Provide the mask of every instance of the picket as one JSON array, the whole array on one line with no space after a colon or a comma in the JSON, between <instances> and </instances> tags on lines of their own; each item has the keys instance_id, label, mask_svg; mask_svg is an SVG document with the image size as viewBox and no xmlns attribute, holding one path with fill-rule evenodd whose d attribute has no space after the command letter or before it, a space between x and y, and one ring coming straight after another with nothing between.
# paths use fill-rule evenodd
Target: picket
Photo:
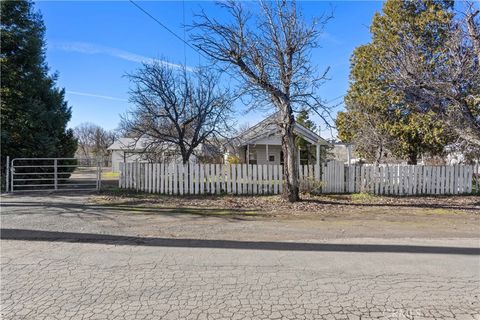
<instances>
[{"instance_id":1,"label":"picket","mask_svg":"<svg viewBox=\"0 0 480 320\"><path fill-rule=\"evenodd\" d=\"M199 173L198 164L192 164L191 170L192 174L191 175L192 185L191 194L195 195L199 194Z\"/></svg>"},{"instance_id":2,"label":"picket","mask_svg":"<svg viewBox=\"0 0 480 320\"><path fill-rule=\"evenodd\" d=\"M120 163L119 166L119 183L118 187L121 188L125 188L124 184L125 180L126 168L125 169L126 164L124 163Z\"/></svg>"},{"instance_id":3,"label":"picket","mask_svg":"<svg viewBox=\"0 0 480 320\"><path fill-rule=\"evenodd\" d=\"M160 178L159 180L160 164L158 163L154 163L156 164L153 164L154 171L153 173L154 177L153 179L154 183L153 188L153 193L159 193L160 191Z\"/></svg>"},{"instance_id":4,"label":"picket","mask_svg":"<svg viewBox=\"0 0 480 320\"><path fill-rule=\"evenodd\" d=\"M299 165L299 178L302 188L323 193L343 193L366 192L382 195L429 195L460 194L478 192L478 165L431 166L409 165L345 165L341 162L335 161L330 161L325 164L317 165ZM188 164L162 163L158 164L134 162L120 164L119 188L132 189L149 193L155 193L181 195L192 194L217 194L221 193L236 194L278 194L283 192L284 183L283 166L268 164L259 165L245 164Z\"/></svg>"},{"instance_id":5,"label":"picket","mask_svg":"<svg viewBox=\"0 0 480 320\"><path fill-rule=\"evenodd\" d=\"M243 194L242 185L242 165L240 164L236 164L236 177L237 187L236 185L237 190L237 194Z\"/></svg>"},{"instance_id":6,"label":"picket","mask_svg":"<svg viewBox=\"0 0 480 320\"><path fill-rule=\"evenodd\" d=\"M146 163L147 171L148 171L147 178L147 187L148 185L147 192L149 193L153 193L153 165L152 163L148 163L147 165Z\"/></svg>"},{"instance_id":7,"label":"picket","mask_svg":"<svg viewBox=\"0 0 480 320\"><path fill-rule=\"evenodd\" d=\"M473 179L473 166L469 166L467 167L468 171L468 174L466 184L467 189L466 190L467 193L472 193Z\"/></svg>"},{"instance_id":8,"label":"picket","mask_svg":"<svg viewBox=\"0 0 480 320\"><path fill-rule=\"evenodd\" d=\"M151 173L152 189L151 193L156 193L156 182L157 178L156 174L157 170L157 164L153 164L152 162L151 167Z\"/></svg>"}]
</instances>

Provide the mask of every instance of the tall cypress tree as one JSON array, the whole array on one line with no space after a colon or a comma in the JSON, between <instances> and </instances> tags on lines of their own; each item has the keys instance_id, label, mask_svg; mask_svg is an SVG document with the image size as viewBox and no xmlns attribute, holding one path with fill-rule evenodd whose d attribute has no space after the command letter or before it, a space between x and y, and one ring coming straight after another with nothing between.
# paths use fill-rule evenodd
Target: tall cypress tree
<instances>
[{"instance_id":1,"label":"tall cypress tree","mask_svg":"<svg viewBox=\"0 0 480 320\"><path fill-rule=\"evenodd\" d=\"M67 124L71 117L71 109L65 100L65 91L56 86L56 75L50 75L48 66L45 60L45 28L41 15L33 9L33 2L26 0L19 1L1 1L1 53L0 57L1 69L1 155L3 164L7 155L12 158L19 157L73 157L77 144L71 129L67 129ZM2 174L6 167L2 164Z\"/></svg>"},{"instance_id":2,"label":"tall cypress tree","mask_svg":"<svg viewBox=\"0 0 480 320\"><path fill-rule=\"evenodd\" d=\"M453 16L453 1L447 0L388 0L384 3L382 13L375 14L371 27L372 41L355 49L351 59L350 86L346 99L346 111L339 114L336 122L340 138L344 141L356 143L357 153L371 161L379 161L387 155L407 160L410 164L416 164L418 157L423 154L437 155L442 153L451 136L445 129L443 124L429 108L411 103L404 92L395 89L388 80L388 72L393 72L380 63L392 48L401 46L404 37L414 38L422 49L421 56L427 61L440 52L446 39L445 33Z\"/></svg>"}]
</instances>

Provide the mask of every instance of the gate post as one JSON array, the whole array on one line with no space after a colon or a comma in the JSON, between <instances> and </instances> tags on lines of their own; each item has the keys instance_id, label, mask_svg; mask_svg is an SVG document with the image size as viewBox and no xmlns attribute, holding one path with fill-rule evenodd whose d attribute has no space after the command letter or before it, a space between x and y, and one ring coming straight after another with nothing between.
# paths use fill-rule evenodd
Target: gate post
<instances>
[{"instance_id":1,"label":"gate post","mask_svg":"<svg viewBox=\"0 0 480 320\"><path fill-rule=\"evenodd\" d=\"M6 186L5 190L7 194L9 191L9 186L10 170L10 157L8 156L6 156L6 172L5 170L6 176Z\"/></svg>"},{"instance_id":2,"label":"gate post","mask_svg":"<svg viewBox=\"0 0 480 320\"><path fill-rule=\"evenodd\" d=\"M103 157L99 157L98 159L97 157L97 183L96 181L97 190L98 192L101 188L101 184L102 168Z\"/></svg>"},{"instance_id":3,"label":"gate post","mask_svg":"<svg viewBox=\"0 0 480 320\"><path fill-rule=\"evenodd\" d=\"M54 159L54 189L57 190L58 188L58 183L57 166L57 159Z\"/></svg>"}]
</instances>

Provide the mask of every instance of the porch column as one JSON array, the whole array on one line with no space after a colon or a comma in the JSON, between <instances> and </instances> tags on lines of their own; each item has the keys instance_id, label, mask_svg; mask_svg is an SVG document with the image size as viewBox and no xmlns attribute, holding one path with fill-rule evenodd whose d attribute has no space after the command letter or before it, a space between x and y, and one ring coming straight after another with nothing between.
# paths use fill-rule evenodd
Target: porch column
<instances>
[{"instance_id":1,"label":"porch column","mask_svg":"<svg viewBox=\"0 0 480 320\"><path fill-rule=\"evenodd\" d=\"M297 152L298 165L300 166L301 164L301 151L300 147L298 147Z\"/></svg>"},{"instance_id":2,"label":"porch column","mask_svg":"<svg viewBox=\"0 0 480 320\"><path fill-rule=\"evenodd\" d=\"M249 152L250 154L249 150L250 152L249 148L249 144L247 144L246 153L246 163L249 164Z\"/></svg>"},{"instance_id":3,"label":"porch column","mask_svg":"<svg viewBox=\"0 0 480 320\"><path fill-rule=\"evenodd\" d=\"M268 144L264 145L266 146L266 162L269 163L269 153Z\"/></svg>"},{"instance_id":4,"label":"porch column","mask_svg":"<svg viewBox=\"0 0 480 320\"><path fill-rule=\"evenodd\" d=\"M316 165L320 165L320 145L318 142L316 145Z\"/></svg>"}]
</instances>

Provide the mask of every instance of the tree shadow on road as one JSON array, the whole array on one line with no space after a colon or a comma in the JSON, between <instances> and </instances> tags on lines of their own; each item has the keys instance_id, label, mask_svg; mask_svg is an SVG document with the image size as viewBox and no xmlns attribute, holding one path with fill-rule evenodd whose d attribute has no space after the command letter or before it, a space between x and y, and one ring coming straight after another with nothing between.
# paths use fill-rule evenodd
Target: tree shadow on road
<instances>
[{"instance_id":1,"label":"tree shadow on road","mask_svg":"<svg viewBox=\"0 0 480 320\"><path fill-rule=\"evenodd\" d=\"M80 218L89 216L102 217L108 219L113 219L110 215L117 212L119 213L137 215L154 215L174 217L194 216L199 217L213 217L234 220L249 220L259 214L259 211L250 209L232 208L185 207L159 206L144 206L128 204L84 204L57 202L31 203L9 201L2 203L1 207L8 208L32 208L32 212L24 210L20 212L16 210L6 211L1 212L4 215L27 215L32 214L55 215L74 215Z\"/></svg>"},{"instance_id":2,"label":"tree shadow on road","mask_svg":"<svg viewBox=\"0 0 480 320\"><path fill-rule=\"evenodd\" d=\"M455 247L433 246L405 245L375 244L342 244L320 243L283 242L261 241L212 240L200 239L186 239L128 236L85 233L33 230L21 229L0 229L0 239L5 240L37 241L79 243L85 243L115 245L147 246L158 247L193 248L239 249L286 251L334 252L375 253L408 253L431 254L470 255L480 255L480 248L476 247Z\"/></svg>"}]
</instances>

